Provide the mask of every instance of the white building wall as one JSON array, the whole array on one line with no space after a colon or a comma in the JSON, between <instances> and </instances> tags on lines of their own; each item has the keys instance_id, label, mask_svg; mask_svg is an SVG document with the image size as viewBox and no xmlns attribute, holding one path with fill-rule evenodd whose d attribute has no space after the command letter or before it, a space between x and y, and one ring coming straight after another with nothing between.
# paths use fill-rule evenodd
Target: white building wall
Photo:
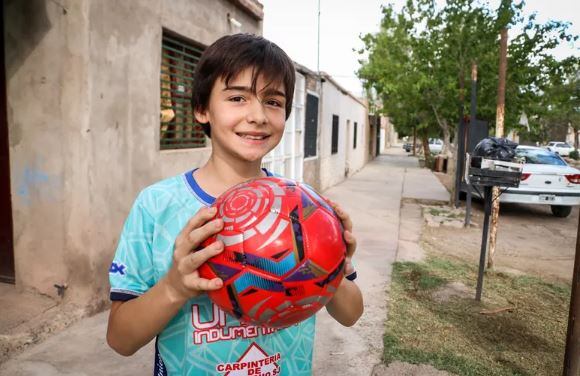
<instances>
[{"instance_id":1,"label":"white building wall","mask_svg":"<svg viewBox=\"0 0 580 376\"><path fill-rule=\"evenodd\" d=\"M330 81L326 80L322 86L322 109L321 113L319 146L320 158L320 189L323 190L340 182L350 175L362 168L365 162L365 156L368 152L367 121L367 108L340 89ZM332 123L333 115L339 115L338 153L331 155L332 137ZM354 122L358 123L357 130L357 148L353 149L353 140Z\"/></svg>"},{"instance_id":2,"label":"white building wall","mask_svg":"<svg viewBox=\"0 0 580 376\"><path fill-rule=\"evenodd\" d=\"M304 146L303 142L304 137L303 133L305 110L305 102L306 98L305 89L305 77L296 71L296 80L293 101L292 111L285 124L285 128L283 137L278 145L269 153L263 158L262 167L282 176L299 181L303 181Z\"/></svg>"}]
</instances>

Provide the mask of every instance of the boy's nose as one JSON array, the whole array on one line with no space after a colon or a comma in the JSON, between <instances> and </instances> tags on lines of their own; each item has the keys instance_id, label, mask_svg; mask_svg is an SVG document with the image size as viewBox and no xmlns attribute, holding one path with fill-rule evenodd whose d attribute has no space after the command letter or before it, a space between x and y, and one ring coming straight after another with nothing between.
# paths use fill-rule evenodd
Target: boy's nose
<instances>
[{"instance_id":1,"label":"boy's nose","mask_svg":"<svg viewBox=\"0 0 580 376\"><path fill-rule=\"evenodd\" d=\"M263 124L267 123L267 118L262 103L258 100L252 101L246 117L248 122L258 124Z\"/></svg>"}]
</instances>

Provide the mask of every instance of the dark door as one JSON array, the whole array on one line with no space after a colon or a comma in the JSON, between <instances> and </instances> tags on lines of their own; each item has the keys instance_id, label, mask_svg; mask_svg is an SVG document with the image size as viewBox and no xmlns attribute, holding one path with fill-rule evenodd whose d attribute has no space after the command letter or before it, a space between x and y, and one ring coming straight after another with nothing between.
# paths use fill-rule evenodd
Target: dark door
<instances>
[{"instance_id":1,"label":"dark door","mask_svg":"<svg viewBox=\"0 0 580 376\"><path fill-rule=\"evenodd\" d=\"M0 281L5 282L14 283L14 263L11 203L10 184L9 157L8 128L6 114L6 93L4 44L3 6L0 6L0 29L2 32L0 36Z\"/></svg>"},{"instance_id":2,"label":"dark door","mask_svg":"<svg viewBox=\"0 0 580 376\"><path fill-rule=\"evenodd\" d=\"M375 156L379 156L380 154L380 142L381 144L380 136L380 132L381 126L380 121L380 117L377 116L376 121L376 130L375 128L376 133L375 138L376 136L376 143Z\"/></svg>"},{"instance_id":3,"label":"dark door","mask_svg":"<svg viewBox=\"0 0 580 376\"><path fill-rule=\"evenodd\" d=\"M304 156L305 158L317 155L317 136L318 114L318 109L319 99L315 96L307 93L305 120L304 152Z\"/></svg>"}]
</instances>

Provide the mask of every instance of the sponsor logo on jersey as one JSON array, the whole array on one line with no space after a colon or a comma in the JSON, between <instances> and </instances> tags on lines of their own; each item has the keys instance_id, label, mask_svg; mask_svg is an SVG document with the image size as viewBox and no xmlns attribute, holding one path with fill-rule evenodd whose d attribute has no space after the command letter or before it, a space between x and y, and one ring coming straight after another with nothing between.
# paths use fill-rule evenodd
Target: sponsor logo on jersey
<instances>
[{"instance_id":1,"label":"sponsor logo on jersey","mask_svg":"<svg viewBox=\"0 0 580 376\"><path fill-rule=\"evenodd\" d=\"M216 370L226 376L275 376L280 374L280 367L278 363L281 359L281 354L277 353L270 355L267 353L255 343L252 343L240 358L236 362L228 363L221 363L216 366Z\"/></svg>"},{"instance_id":2,"label":"sponsor logo on jersey","mask_svg":"<svg viewBox=\"0 0 580 376\"><path fill-rule=\"evenodd\" d=\"M126 265L123 264L118 262L113 261L110 267L109 272L111 274L119 274L123 276L126 274Z\"/></svg>"},{"instance_id":3,"label":"sponsor logo on jersey","mask_svg":"<svg viewBox=\"0 0 580 376\"><path fill-rule=\"evenodd\" d=\"M202 322L199 305L195 304L192 305L192 326L194 327L193 336L193 343L197 345L204 343L211 343L219 341L232 340L241 338L246 339L258 337L260 335L268 335L277 331L278 329L255 326L235 321L234 325L228 325L228 321L234 320L229 316L215 304L211 302L212 308L212 315L208 321Z\"/></svg>"}]
</instances>

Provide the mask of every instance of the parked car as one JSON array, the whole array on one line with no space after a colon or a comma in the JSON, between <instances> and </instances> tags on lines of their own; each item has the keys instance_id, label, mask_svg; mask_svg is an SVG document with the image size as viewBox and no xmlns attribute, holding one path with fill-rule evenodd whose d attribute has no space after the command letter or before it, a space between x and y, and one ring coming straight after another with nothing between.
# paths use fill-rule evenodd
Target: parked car
<instances>
[{"instance_id":1,"label":"parked car","mask_svg":"<svg viewBox=\"0 0 580 376\"><path fill-rule=\"evenodd\" d=\"M431 154L437 154L441 153L443 146L443 141L440 139L431 138L430 140L429 138L429 149Z\"/></svg>"},{"instance_id":2,"label":"parked car","mask_svg":"<svg viewBox=\"0 0 580 376\"><path fill-rule=\"evenodd\" d=\"M521 181L518 188L509 188L500 195L500 202L550 205L552 213L557 217L566 217L571 213L573 206L580 205L580 170L570 166L557 154L540 147L518 146L516 150L516 156L524 159L525 163L523 168Z\"/></svg>"},{"instance_id":3,"label":"parked car","mask_svg":"<svg viewBox=\"0 0 580 376\"><path fill-rule=\"evenodd\" d=\"M407 143L403 144L403 149L407 152L411 152L413 145L412 147L412 143Z\"/></svg>"},{"instance_id":4,"label":"parked car","mask_svg":"<svg viewBox=\"0 0 580 376\"><path fill-rule=\"evenodd\" d=\"M565 142L561 142L551 141L553 142L549 142L545 149L547 149L558 154L562 156L569 156L570 152L571 152L576 149L575 148Z\"/></svg>"}]
</instances>

